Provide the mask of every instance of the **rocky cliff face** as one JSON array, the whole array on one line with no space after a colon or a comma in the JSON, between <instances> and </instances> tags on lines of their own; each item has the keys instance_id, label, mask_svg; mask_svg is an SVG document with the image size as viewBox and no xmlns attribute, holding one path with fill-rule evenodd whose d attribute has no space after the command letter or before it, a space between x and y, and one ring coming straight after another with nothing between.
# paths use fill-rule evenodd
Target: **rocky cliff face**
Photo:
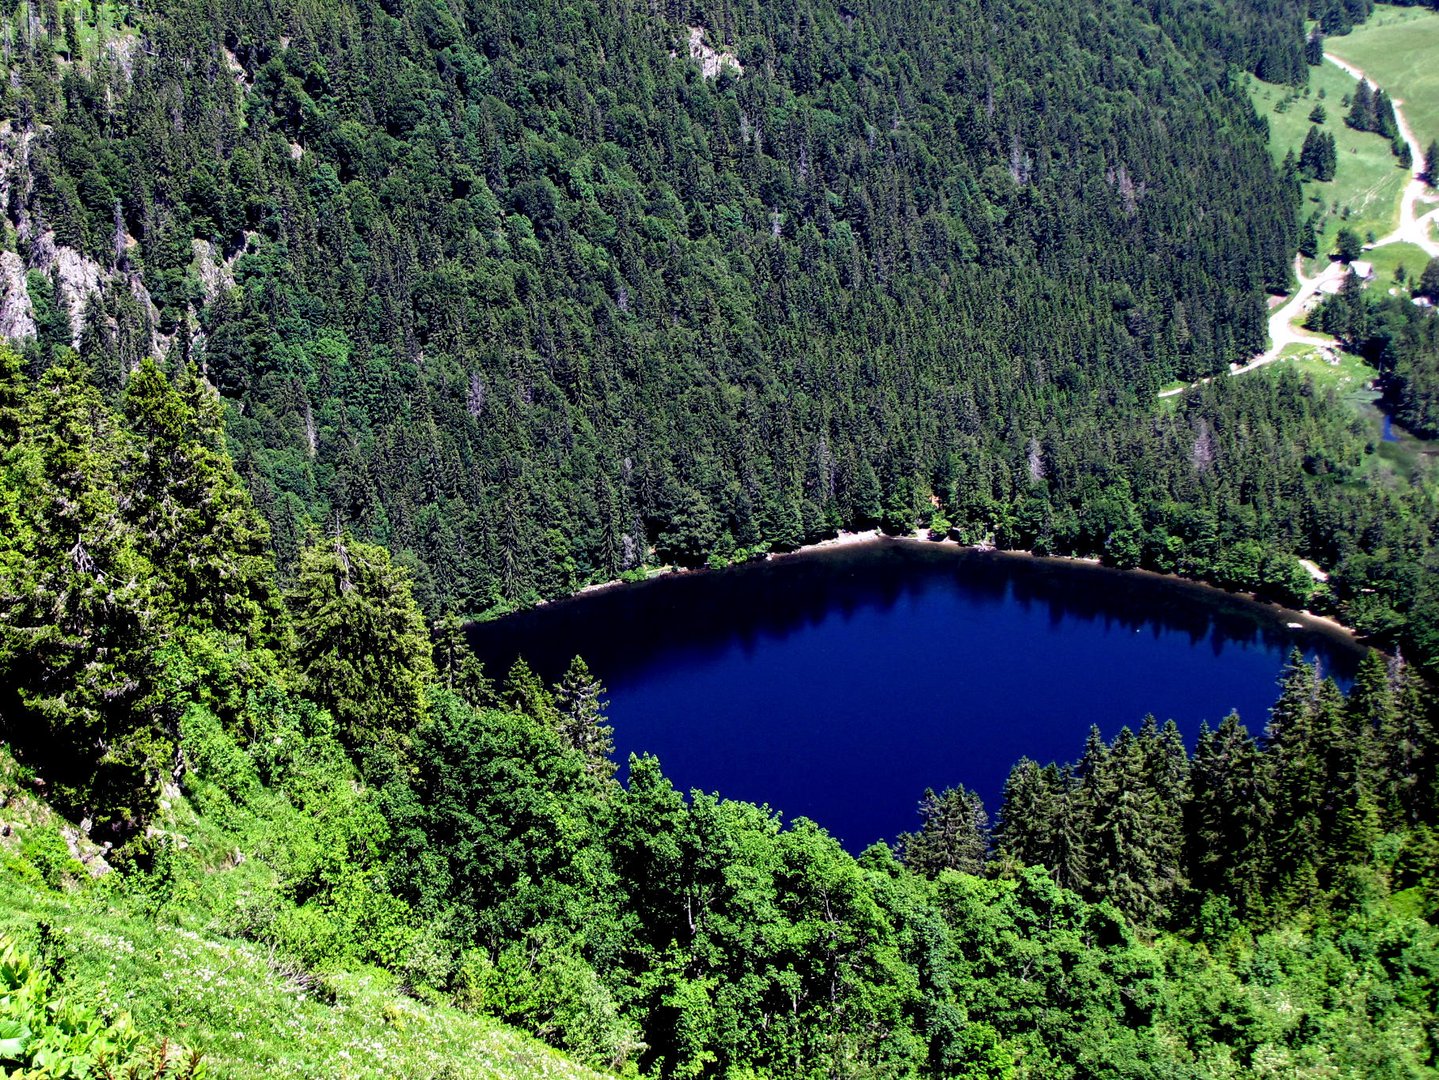
<instances>
[{"instance_id":1,"label":"rocky cliff face","mask_svg":"<svg viewBox=\"0 0 1439 1080\"><path fill-rule=\"evenodd\" d=\"M48 129L43 125L20 127L8 120L0 123L0 204L5 211L7 250L0 251L0 335L16 341L37 336L33 304L27 290L26 274L35 270L52 276L58 284L56 299L66 307L72 330L72 345L78 348L85 329L86 310L92 297L104 297L121 288L131 293L145 316L149 353L160 358L166 354L171 339L157 332L158 312L139 273L129 265L128 254L135 241L117 227L112 264L108 267L73 247L58 243L54 231L47 226L32 197L31 148L35 140L48 137Z\"/></svg>"}]
</instances>

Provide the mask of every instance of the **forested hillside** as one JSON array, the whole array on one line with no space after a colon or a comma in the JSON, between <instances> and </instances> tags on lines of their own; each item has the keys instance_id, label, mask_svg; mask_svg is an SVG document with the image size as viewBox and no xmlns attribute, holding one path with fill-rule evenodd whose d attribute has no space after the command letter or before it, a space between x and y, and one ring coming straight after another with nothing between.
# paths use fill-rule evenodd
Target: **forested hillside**
<instances>
[{"instance_id":1,"label":"forested hillside","mask_svg":"<svg viewBox=\"0 0 1439 1080\"><path fill-rule=\"evenodd\" d=\"M1230 0L1119 6L1092 0L793 0L771 5L328 0L103 3L0 3L0 336L0 518L0 931L0 1059L0 1068L175 1075L618 1075L665 1077L1427 1076L1439 1055L1436 708L1427 678L1439 665L1439 502L1424 464L1405 472L1333 388L1285 370L1222 378L1159 402L1159 386L1221 372L1265 347L1266 292L1286 290L1298 229L1299 175L1275 170L1241 73L1301 84L1307 59L1300 4ZM616 782L602 689L580 660L552 687L527 668L485 673L464 647L461 615L499 612L660 564L719 564L874 525L1169 571L1335 613L1393 651L1369 658L1348 697L1296 658L1272 717L1229 718L1187 755L1173 730L1139 720L1108 746L1095 734L1072 766L1020 762L993 817L965 790L924 794L918 831L853 858L813 823L672 786L651 757ZM1342 334L1392 355L1385 374L1405 418L1432 414L1433 313L1370 303L1353 291L1325 310ZM1332 24L1364 18L1356 0L1306 13ZM506 1023L564 1050L576 1065L534 1047Z\"/></svg>"},{"instance_id":2,"label":"forested hillside","mask_svg":"<svg viewBox=\"0 0 1439 1080\"><path fill-rule=\"evenodd\" d=\"M42 1067L65 1053L88 1068L144 1058L153 1076L191 1076L194 1051L215 1075L582 1075L494 1025L514 1023L600 1069L656 1077L788 1076L1151 1077L1157 1075L1424 1075L1435 1066L1439 976L1435 820L1439 757L1433 696L1415 668L1371 653L1347 697L1296 658L1260 743L1232 716L1187 755L1175 729L1145 722L1106 745L1095 733L1073 767L1017 765L990 836L983 807L962 789L924 797L920 830L854 858L814 823L671 786L654 758L631 759L625 786L615 781L601 687L579 661L552 687L522 664L492 682L455 641L455 623L431 642L405 573L383 548L344 535L305 547L290 588L276 591L263 527L223 446L215 396L193 373L140 365L112 410L81 368L58 364L33 381L0 349L0 722L8 753L0 759L0 930L20 935L22 950L0 940L0 1064ZM189 1050L139 1040L135 1027L182 1037ZM1280 395L1295 385L1263 374L1244 384Z\"/></svg>"},{"instance_id":3,"label":"forested hillside","mask_svg":"<svg viewBox=\"0 0 1439 1080\"><path fill-rule=\"evenodd\" d=\"M39 369L56 346L74 343L109 395L148 352L193 358L231 404L230 439L288 578L308 531L346 528L389 545L412 571L425 609L475 612L554 595L656 559L686 563L811 540L837 527L906 520L965 473L994 473L999 514L955 516L983 532L1024 497L1003 475L1088 455L1094 433L1129 423L1161 383L1213 372L1264 347L1264 290L1284 287L1295 234L1295 188L1267 163L1262 125L1232 81L1229 62L1302 79L1298 10L1214 4L1179 11L1066 3L800 3L743 7L361 2L18 6L10 16L3 142L11 236L6 324Z\"/></svg>"}]
</instances>

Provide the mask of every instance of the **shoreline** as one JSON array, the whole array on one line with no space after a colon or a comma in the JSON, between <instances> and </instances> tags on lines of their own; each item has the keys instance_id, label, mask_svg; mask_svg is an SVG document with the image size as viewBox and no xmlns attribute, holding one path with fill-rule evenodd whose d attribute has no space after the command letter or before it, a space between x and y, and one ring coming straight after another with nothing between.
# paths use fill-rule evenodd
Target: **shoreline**
<instances>
[{"instance_id":1,"label":"shoreline","mask_svg":"<svg viewBox=\"0 0 1439 1080\"><path fill-rule=\"evenodd\" d=\"M772 552L758 558L717 568L706 566L693 567L663 566L637 580L616 579L587 585L566 596L540 602L528 609L521 609L489 619L468 619L470 623L493 622L527 610L574 601L618 588L644 585L669 578L721 572L762 563L869 545L904 544L949 551L959 555L987 555L1056 565L1088 567L1100 572L1125 575L1210 594L1257 607L1282 620L1286 629L1315 632L1341 638L1353 647L1372 648L1359 633L1336 618L1304 609L1293 609L1252 593L1230 590L1203 580L1142 568L1108 567L1096 556L1041 555L1027 549L1011 549L965 544L953 538L932 540L924 529L894 537L877 529L839 532L836 536L783 552Z\"/></svg>"},{"instance_id":2,"label":"shoreline","mask_svg":"<svg viewBox=\"0 0 1439 1080\"><path fill-rule=\"evenodd\" d=\"M936 547L949 547L963 553L978 553L1057 564L1090 566L1109 573L1134 576L1216 594L1255 605L1285 616L1297 616L1301 622L1286 621L1286 628L1321 630L1341 636L1357 646L1370 647L1357 631L1333 617L1303 609L1290 608L1254 593L1230 590L1203 580L1141 567L1123 568L1105 565L1097 556L1039 555L1028 549L1004 549L963 544L951 539L935 541L919 533L889 539Z\"/></svg>"}]
</instances>

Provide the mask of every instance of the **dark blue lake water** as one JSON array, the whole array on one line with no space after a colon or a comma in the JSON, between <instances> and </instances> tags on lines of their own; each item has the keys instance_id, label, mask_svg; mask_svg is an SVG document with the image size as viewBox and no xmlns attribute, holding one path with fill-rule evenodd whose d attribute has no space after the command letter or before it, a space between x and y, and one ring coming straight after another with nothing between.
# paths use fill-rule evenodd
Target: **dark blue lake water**
<instances>
[{"instance_id":1,"label":"dark blue lake water","mask_svg":"<svg viewBox=\"0 0 1439 1080\"><path fill-rule=\"evenodd\" d=\"M473 627L471 642L496 677L521 654L544 676L554 680L578 653L607 685L619 761L633 752L654 752L676 786L770 805L788 817L811 816L855 851L917 825L916 805L924 789L964 784L980 792L993 815L1008 768L1020 757L1065 761L1077 758L1092 723L1110 737L1149 713L1176 720L1191 744L1203 719L1215 723L1234 708L1256 733L1264 727L1286 654L1296 644L1347 686L1360 654L1354 645L1321 629L1290 629L1284 612L1178 582L1092 567L896 541L819 551L715 573L676 576L601 592Z\"/></svg>"}]
</instances>

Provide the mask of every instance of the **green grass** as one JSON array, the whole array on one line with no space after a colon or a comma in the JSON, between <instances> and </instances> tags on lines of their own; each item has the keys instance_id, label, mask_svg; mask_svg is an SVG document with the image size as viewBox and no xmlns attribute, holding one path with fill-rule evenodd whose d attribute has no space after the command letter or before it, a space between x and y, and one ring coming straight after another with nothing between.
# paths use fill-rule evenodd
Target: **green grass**
<instances>
[{"instance_id":1,"label":"green grass","mask_svg":"<svg viewBox=\"0 0 1439 1080\"><path fill-rule=\"evenodd\" d=\"M1309 115L1316 104L1323 104L1327 116L1322 128L1336 137L1337 163L1334 181L1304 184L1303 218L1318 209L1322 215L1320 251L1331 252L1338 230L1347 227L1366 240L1370 233L1379 238L1397 227L1399 203L1408 176L1393 155L1388 141L1375 134L1354 131L1343 122L1349 107L1343 101L1357 85L1355 80L1330 63L1310 70L1310 83L1302 89L1271 85L1251 78L1249 90L1257 111L1269 121L1271 153L1278 164L1290 150L1297 156L1311 124Z\"/></svg>"},{"instance_id":2,"label":"green grass","mask_svg":"<svg viewBox=\"0 0 1439 1080\"><path fill-rule=\"evenodd\" d=\"M508 1080L553 1077L593 1080L599 1076L526 1036L491 1019L401 994L392 976L376 970L329 973L317 979L277 959L261 946L216 936L177 912L162 912L160 918L137 911L103 886L52 890L13 873L9 863L0 870L0 929L25 942L41 922L53 928L64 960L65 992L111 1016L126 1011L152 1039L167 1035L201 1051L212 1077L396 1078L484 1077Z\"/></svg>"},{"instance_id":3,"label":"green grass","mask_svg":"<svg viewBox=\"0 0 1439 1080\"><path fill-rule=\"evenodd\" d=\"M1379 5L1367 22L1348 35L1327 40L1325 44L1329 52L1360 67L1393 97L1402 100L1404 112L1423 147L1439 136L1439 13L1420 7L1403 8Z\"/></svg>"},{"instance_id":4,"label":"green grass","mask_svg":"<svg viewBox=\"0 0 1439 1080\"><path fill-rule=\"evenodd\" d=\"M1394 243L1364 252L1363 259L1372 263L1376 275L1369 287L1386 291L1396 284L1395 273L1401 265L1406 272L1406 287L1417 279L1427 265L1429 257L1423 250L1412 244L1404 243Z\"/></svg>"},{"instance_id":5,"label":"green grass","mask_svg":"<svg viewBox=\"0 0 1439 1080\"><path fill-rule=\"evenodd\" d=\"M19 781L20 772L0 744L0 935L11 935L34 957L46 952L53 972L57 956L60 997L110 1021L127 1012L148 1042L169 1038L200 1051L213 1079L267 1077L372 1080L479 1077L497 1080L598 1080L602 1076L497 1020L453 1007L432 992L407 994L392 973L360 964L330 964L312 971L275 949L226 931L247 909L267 909L279 902L256 835L228 831L180 798L161 824L183 840L186 863L171 889L157 892L112 873L93 881L67 854L55 829L64 824Z\"/></svg>"},{"instance_id":6,"label":"green grass","mask_svg":"<svg viewBox=\"0 0 1439 1080\"><path fill-rule=\"evenodd\" d=\"M1371 400L1374 395L1368 386L1378 373L1359 356L1342 351L1337 354L1337 363L1331 363L1322 356L1320 350L1313 346L1296 343L1285 347L1273 367L1288 366L1302 376L1311 377L1318 388L1334 389L1357 402Z\"/></svg>"}]
</instances>

